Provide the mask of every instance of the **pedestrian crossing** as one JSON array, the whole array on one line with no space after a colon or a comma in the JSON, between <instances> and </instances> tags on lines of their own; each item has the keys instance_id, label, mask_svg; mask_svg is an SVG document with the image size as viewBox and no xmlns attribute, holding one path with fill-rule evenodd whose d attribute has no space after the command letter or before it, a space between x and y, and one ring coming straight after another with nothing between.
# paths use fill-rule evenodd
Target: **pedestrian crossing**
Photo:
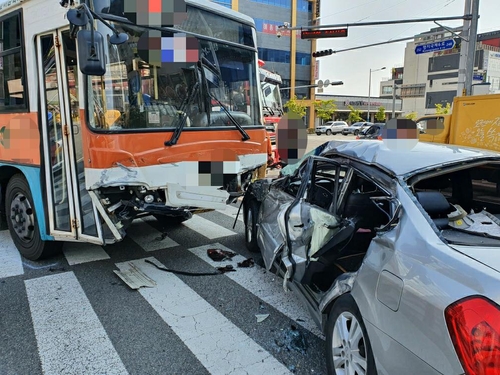
<instances>
[{"instance_id":1,"label":"pedestrian crossing","mask_svg":"<svg viewBox=\"0 0 500 375\"><path fill-rule=\"evenodd\" d=\"M141 248L125 260L115 257L121 252L90 244L66 243L59 264L68 263L56 274L47 269L23 272L23 264L6 231L0 232L0 299L18 298L2 289L2 280L16 281L21 278L33 329L33 337L29 336L37 352L31 354L39 360L29 370L18 372L8 360L8 353L0 354L0 374L36 373L51 374L171 374L251 374L326 373L323 355L324 338L304 307L292 294L284 292L281 279L256 264L251 268L238 268L236 264L252 256L244 250L243 227L240 219L234 230L228 229L227 222L233 222L237 207L231 206L233 210L197 215L175 228L167 229L168 236L162 239L161 227L151 218L136 219L129 229L127 240L112 246L127 249ZM127 270L132 265L156 283L154 287L132 290L113 274L114 270ZM146 259L158 262L165 267L195 272L213 271L215 267L231 264L237 271L221 275L197 277L179 275L163 271L147 263ZM292 326L296 326L309 343L306 355L287 348L283 334ZM209 248L216 248L237 253L231 260L216 263L206 255ZM128 348L139 340L136 328L118 329L125 316L132 317L132 323L146 331L140 348ZM258 323L255 316L264 312L270 317ZM156 343L169 343L160 351L155 349ZM148 368L137 369L137 363L148 363ZM17 335L6 338L16 345ZM102 284L95 279L107 275ZM0 341L5 339L0 332Z\"/></svg>"}]
</instances>

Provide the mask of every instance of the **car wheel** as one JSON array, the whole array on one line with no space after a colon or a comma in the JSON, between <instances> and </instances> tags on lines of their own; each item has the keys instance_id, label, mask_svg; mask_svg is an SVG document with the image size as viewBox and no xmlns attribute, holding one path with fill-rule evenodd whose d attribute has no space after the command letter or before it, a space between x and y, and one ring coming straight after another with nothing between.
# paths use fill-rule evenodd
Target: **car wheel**
<instances>
[{"instance_id":1,"label":"car wheel","mask_svg":"<svg viewBox=\"0 0 500 375\"><path fill-rule=\"evenodd\" d=\"M61 251L63 242L45 241L41 239L37 218L29 185L24 176L20 174L16 174L10 179L6 190L5 205L7 213L7 225L13 241L22 256L30 260L34 261L49 257L56 254Z\"/></svg>"},{"instance_id":2,"label":"car wheel","mask_svg":"<svg viewBox=\"0 0 500 375\"><path fill-rule=\"evenodd\" d=\"M256 253L260 251L257 242L257 221L259 210L259 204L254 198L248 201L248 206L246 210L245 225L245 241L247 249L252 252Z\"/></svg>"},{"instance_id":3,"label":"car wheel","mask_svg":"<svg viewBox=\"0 0 500 375\"><path fill-rule=\"evenodd\" d=\"M318 135L316 136L320 136L322 134L320 133L315 133Z\"/></svg>"},{"instance_id":4,"label":"car wheel","mask_svg":"<svg viewBox=\"0 0 500 375\"><path fill-rule=\"evenodd\" d=\"M376 375L375 362L365 326L358 308L354 300L351 295L347 294L338 299L334 304L329 314L326 328L327 362L328 374L355 374Z\"/></svg>"},{"instance_id":5,"label":"car wheel","mask_svg":"<svg viewBox=\"0 0 500 375\"><path fill-rule=\"evenodd\" d=\"M326 130L326 135L328 136L332 134L332 131L330 130Z\"/></svg>"}]
</instances>

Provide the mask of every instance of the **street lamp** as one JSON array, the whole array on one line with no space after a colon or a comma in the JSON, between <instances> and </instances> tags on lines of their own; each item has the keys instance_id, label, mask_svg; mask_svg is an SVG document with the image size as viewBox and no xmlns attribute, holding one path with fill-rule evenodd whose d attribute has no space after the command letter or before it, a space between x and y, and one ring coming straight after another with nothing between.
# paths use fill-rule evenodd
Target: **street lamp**
<instances>
[{"instance_id":1,"label":"street lamp","mask_svg":"<svg viewBox=\"0 0 500 375\"><path fill-rule=\"evenodd\" d=\"M370 122L370 111L371 93L371 76L372 72L374 72L386 69L386 67L381 67L383 68L373 70L371 69L370 68L369 81L369 86L368 103L368 110L367 121Z\"/></svg>"}]
</instances>

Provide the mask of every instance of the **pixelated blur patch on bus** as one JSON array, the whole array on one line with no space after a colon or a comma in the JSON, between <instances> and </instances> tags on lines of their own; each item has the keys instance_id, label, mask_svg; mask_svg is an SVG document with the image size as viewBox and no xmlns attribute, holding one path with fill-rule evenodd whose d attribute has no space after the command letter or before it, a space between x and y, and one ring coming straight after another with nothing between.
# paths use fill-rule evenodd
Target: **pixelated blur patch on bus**
<instances>
[{"instance_id":1,"label":"pixelated blur patch on bus","mask_svg":"<svg viewBox=\"0 0 500 375\"><path fill-rule=\"evenodd\" d=\"M125 17L135 24L142 26L153 27L170 27L182 24L187 18L187 7L184 0L124 0L124 13Z\"/></svg>"},{"instance_id":2,"label":"pixelated blur patch on bus","mask_svg":"<svg viewBox=\"0 0 500 375\"><path fill-rule=\"evenodd\" d=\"M418 142L418 131L416 123L412 120L408 119L391 119L386 124L386 125L382 130L382 138L385 145L392 150L410 150L414 148Z\"/></svg>"},{"instance_id":3,"label":"pixelated blur patch on bus","mask_svg":"<svg viewBox=\"0 0 500 375\"><path fill-rule=\"evenodd\" d=\"M302 118L293 112L289 112L282 117L278 123L276 135L276 141L278 152L282 161L288 164L296 164L304 155L307 148L307 141L308 139L306 126Z\"/></svg>"},{"instance_id":4,"label":"pixelated blur patch on bus","mask_svg":"<svg viewBox=\"0 0 500 375\"><path fill-rule=\"evenodd\" d=\"M138 53L140 57L151 65L163 68L171 72L191 66L199 60L199 43L197 38L181 33L171 34L167 36L159 30L150 30L142 35L139 39L138 44Z\"/></svg>"},{"instance_id":5,"label":"pixelated blur patch on bus","mask_svg":"<svg viewBox=\"0 0 500 375\"><path fill-rule=\"evenodd\" d=\"M199 161L198 164L198 186L216 186L225 187L234 182L237 175L234 170L230 166L231 162L217 161Z\"/></svg>"}]
</instances>

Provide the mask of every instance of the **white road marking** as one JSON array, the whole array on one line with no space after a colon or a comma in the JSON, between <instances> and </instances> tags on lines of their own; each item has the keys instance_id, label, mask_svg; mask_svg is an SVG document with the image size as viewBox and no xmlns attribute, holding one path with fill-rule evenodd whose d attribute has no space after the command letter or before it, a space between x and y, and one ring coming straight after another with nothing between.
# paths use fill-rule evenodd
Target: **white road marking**
<instances>
[{"instance_id":1,"label":"white road marking","mask_svg":"<svg viewBox=\"0 0 500 375\"><path fill-rule=\"evenodd\" d=\"M73 265L85 263L102 260L110 259L110 256L106 252L101 246L87 243L82 243L69 242L64 243L63 252L69 265Z\"/></svg>"},{"instance_id":2,"label":"white road marking","mask_svg":"<svg viewBox=\"0 0 500 375\"><path fill-rule=\"evenodd\" d=\"M147 223L146 221L157 220L153 218L148 218L149 220L142 219L136 220L131 225L127 230L127 235L132 239L146 251L148 252L179 246L179 244L167 236L163 239L160 239L162 234L157 230Z\"/></svg>"},{"instance_id":3,"label":"white road marking","mask_svg":"<svg viewBox=\"0 0 500 375\"><path fill-rule=\"evenodd\" d=\"M250 375L273 374L290 374L289 370L213 307L174 274L162 271L142 260L133 261L134 265L157 283L157 287L144 289L140 289L139 292L164 320L211 374L245 374ZM127 269L129 261L115 265L120 269Z\"/></svg>"},{"instance_id":4,"label":"white road marking","mask_svg":"<svg viewBox=\"0 0 500 375\"><path fill-rule=\"evenodd\" d=\"M227 216L231 217L234 223L234 219L235 219L238 212L239 206L227 205L225 209L226 210L215 210L218 212ZM243 207L242 207L238 216L238 220L239 222L243 222Z\"/></svg>"},{"instance_id":5,"label":"white road marking","mask_svg":"<svg viewBox=\"0 0 500 375\"><path fill-rule=\"evenodd\" d=\"M73 272L67 272L25 281L26 289L43 372L45 375L75 374L128 374L127 370L116 351Z\"/></svg>"},{"instance_id":6,"label":"white road marking","mask_svg":"<svg viewBox=\"0 0 500 375\"><path fill-rule=\"evenodd\" d=\"M187 227L210 239L220 238L237 234L236 232L230 230L207 219L203 218L198 215L193 215L193 217L182 224Z\"/></svg>"},{"instance_id":7,"label":"white road marking","mask_svg":"<svg viewBox=\"0 0 500 375\"><path fill-rule=\"evenodd\" d=\"M238 268L236 264L246 259L246 258L240 255L234 256L231 261L216 262L211 260L207 254L207 249L212 248L217 248L234 252L234 251L218 243L192 248L188 250L209 264L215 267L219 267L231 264L238 271L226 273L225 275L262 300L267 303L317 336L323 338L323 335L310 316L305 306L290 292L285 292L283 288L283 280L277 276L256 265L252 268Z\"/></svg>"},{"instance_id":8,"label":"white road marking","mask_svg":"<svg viewBox=\"0 0 500 375\"><path fill-rule=\"evenodd\" d=\"M5 230L0 232L0 278L10 277L24 274L24 271L21 256L14 243L10 235L9 231Z\"/></svg>"}]
</instances>

